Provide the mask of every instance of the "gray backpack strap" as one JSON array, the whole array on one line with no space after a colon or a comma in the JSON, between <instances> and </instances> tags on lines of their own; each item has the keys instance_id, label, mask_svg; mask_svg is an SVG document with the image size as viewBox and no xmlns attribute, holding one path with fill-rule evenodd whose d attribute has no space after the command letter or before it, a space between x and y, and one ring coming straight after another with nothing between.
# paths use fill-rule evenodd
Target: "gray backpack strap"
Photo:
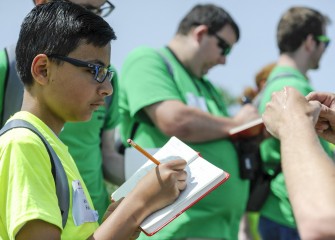
<instances>
[{"instance_id":1,"label":"gray backpack strap","mask_svg":"<svg viewBox=\"0 0 335 240\"><path fill-rule=\"evenodd\" d=\"M18 119L14 119L5 124L5 125L0 131L0 136L10 130L14 128L26 128L30 130L40 137L46 148L50 157L52 168L52 172L55 183L58 202L62 217L62 224L64 229L67 221L69 208L69 198L70 200L69 191L68 180L64 169L57 155L51 146L45 138L33 125L26 121Z\"/></svg>"},{"instance_id":2,"label":"gray backpack strap","mask_svg":"<svg viewBox=\"0 0 335 240\"><path fill-rule=\"evenodd\" d=\"M161 51L157 51L157 52L162 59L166 67L169 74L174 82L175 82L174 76L173 69L169 61L164 55ZM132 128L130 136L130 139L133 139L135 135L140 123L139 122L135 122Z\"/></svg>"},{"instance_id":3,"label":"gray backpack strap","mask_svg":"<svg viewBox=\"0 0 335 240\"><path fill-rule=\"evenodd\" d=\"M5 79L4 89L3 106L3 110L1 118L1 126L3 126L10 117L21 109L23 98L23 92L24 88L22 83L18 75L16 68L15 45L5 48L7 54L8 60L8 73L6 81Z\"/></svg>"},{"instance_id":4,"label":"gray backpack strap","mask_svg":"<svg viewBox=\"0 0 335 240\"><path fill-rule=\"evenodd\" d=\"M168 72L172 78L173 81L175 81L173 71L173 69L169 61L163 54L161 51L157 50L157 54L160 56L164 63L166 67ZM130 136L127 138L133 139L140 124L140 123L141 122L135 121L132 127L130 132ZM119 153L123 155L124 155L126 146L125 146L119 141L120 143L116 144L119 145L116 147L118 152Z\"/></svg>"},{"instance_id":5,"label":"gray backpack strap","mask_svg":"<svg viewBox=\"0 0 335 240\"><path fill-rule=\"evenodd\" d=\"M271 78L266 80L266 83L262 90L259 93L255 99L254 98L253 105L258 108L260 104L260 102L262 98L266 87L274 82L275 82L280 79L287 77L295 77L297 76L292 73L288 72L284 72L279 74Z\"/></svg>"},{"instance_id":6,"label":"gray backpack strap","mask_svg":"<svg viewBox=\"0 0 335 240\"><path fill-rule=\"evenodd\" d=\"M166 57L165 57L161 51L157 51L158 55L159 54L163 61L166 66L166 67L168 71L168 72L174 81L174 76L173 69L170 63Z\"/></svg>"}]
</instances>

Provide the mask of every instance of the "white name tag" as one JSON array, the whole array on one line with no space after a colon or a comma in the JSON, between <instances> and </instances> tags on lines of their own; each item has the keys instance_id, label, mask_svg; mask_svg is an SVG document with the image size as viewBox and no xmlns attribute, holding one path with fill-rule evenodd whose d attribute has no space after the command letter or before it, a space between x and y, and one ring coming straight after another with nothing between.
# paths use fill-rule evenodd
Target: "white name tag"
<instances>
[{"instance_id":1,"label":"white name tag","mask_svg":"<svg viewBox=\"0 0 335 240\"><path fill-rule=\"evenodd\" d=\"M188 106L195 107L205 112L208 112L208 109L206 103L205 98L201 96L197 96L192 93L188 92L187 94L186 92L187 104Z\"/></svg>"},{"instance_id":2,"label":"white name tag","mask_svg":"<svg viewBox=\"0 0 335 240\"><path fill-rule=\"evenodd\" d=\"M75 180L72 182L73 194L73 210L72 208L73 219L76 226L78 226L86 222L97 222L99 216L97 211L91 209L84 192L81 184L79 180Z\"/></svg>"}]
</instances>

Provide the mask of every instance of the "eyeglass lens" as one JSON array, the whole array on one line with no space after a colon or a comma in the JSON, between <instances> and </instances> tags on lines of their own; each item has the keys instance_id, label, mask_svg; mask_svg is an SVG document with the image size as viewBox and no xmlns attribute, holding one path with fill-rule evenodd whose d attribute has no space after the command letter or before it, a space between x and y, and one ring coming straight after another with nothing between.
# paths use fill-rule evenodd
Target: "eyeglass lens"
<instances>
[{"instance_id":1,"label":"eyeglass lens","mask_svg":"<svg viewBox=\"0 0 335 240\"><path fill-rule=\"evenodd\" d=\"M107 79L109 81L111 81L114 75L114 72L107 68L101 66L97 66L96 64L95 69L95 80L101 83L105 81Z\"/></svg>"},{"instance_id":2,"label":"eyeglass lens","mask_svg":"<svg viewBox=\"0 0 335 240\"><path fill-rule=\"evenodd\" d=\"M221 49L222 53L221 51L221 55L227 56L231 51L232 47L222 38L215 33L214 35L217 39L218 41L218 45Z\"/></svg>"},{"instance_id":3,"label":"eyeglass lens","mask_svg":"<svg viewBox=\"0 0 335 240\"><path fill-rule=\"evenodd\" d=\"M95 7L90 5L91 6L86 6L86 8L97 15L101 16L102 17L106 17L113 11L115 7L111 2L107 1L103 4L103 5L99 7Z\"/></svg>"}]
</instances>

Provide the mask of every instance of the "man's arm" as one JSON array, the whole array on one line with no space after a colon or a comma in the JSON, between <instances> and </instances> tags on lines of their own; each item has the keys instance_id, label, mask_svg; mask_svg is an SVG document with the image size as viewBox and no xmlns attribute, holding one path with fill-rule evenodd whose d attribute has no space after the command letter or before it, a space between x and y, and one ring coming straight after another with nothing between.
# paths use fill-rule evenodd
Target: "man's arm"
<instances>
[{"instance_id":1,"label":"man's arm","mask_svg":"<svg viewBox=\"0 0 335 240\"><path fill-rule=\"evenodd\" d=\"M102 144L103 166L103 170L105 178L109 181L117 185L121 185L125 180L124 161L124 157L117 152L115 148L115 129L110 129L108 130L104 130L101 137L102 139Z\"/></svg>"},{"instance_id":2,"label":"man's arm","mask_svg":"<svg viewBox=\"0 0 335 240\"><path fill-rule=\"evenodd\" d=\"M297 126L293 129L287 128L287 131L282 133L287 137L281 137L281 146L282 166L287 187L289 192L289 196L297 222L299 231L301 235L302 239L330 239L335 237L335 230L334 226L335 222L335 168L334 163L326 154L322 148L313 127L311 122L300 121L299 127Z\"/></svg>"},{"instance_id":3,"label":"man's arm","mask_svg":"<svg viewBox=\"0 0 335 240\"><path fill-rule=\"evenodd\" d=\"M333 162L326 154L322 148L318 138L314 129L314 125L318 118L321 106L316 103L308 103L305 98L292 88L285 88L283 91L274 93L271 102L267 104L266 110L263 116L264 121L267 128L272 134L280 139L281 143L281 147L282 167L286 184L301 238L304 239L333 239L335 236L335 230L334 226L335 222L335 166Z\"/></svg>"},{"instance_id":4,"label":"man's arm","mask_svg":"<svg viewBox=\"0 0 335 240\"><path fill-rule=\"evenodd\" d=\"M257 110L250 104L245 105L237 115L232 118L215 116L193 107L189 107L180 101L176 100L168 100L159 102L146 107L144 110L157 127L165 134L169 136L175 136L183 141L194 142L202 142L228 137L228 131L232 128L255 119L259 117Z\"/></svg>"}]
</instances>

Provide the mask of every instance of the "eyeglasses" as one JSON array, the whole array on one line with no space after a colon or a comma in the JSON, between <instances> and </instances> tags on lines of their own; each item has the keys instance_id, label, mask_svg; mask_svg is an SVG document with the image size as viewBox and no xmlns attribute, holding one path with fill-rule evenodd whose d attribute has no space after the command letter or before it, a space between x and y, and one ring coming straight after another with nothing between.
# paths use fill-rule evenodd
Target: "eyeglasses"
<instances>
[{"instance_id":1,"label":"eyeglasses","mask_svg":"<svg viewBox=\"0 0 335 240\"><path fill-rule=\"evenodd\" d=\"M106 1L102 6L96 7L92 5L82 4L84 5L78 4L90 11L102 17L107 17L115 8L115 7L110 1ZM35 4L35 0L33 0L34 5Z\"/></svg>"},{"instance_id":2,"label":"eyeglasses","mask_svg":"<svg viewBox=\"0 0 335 240\"><path fill-rule=\"evenodd\" d=\"M83 5L83 7L84 7L90 11L102 17L107 17L115 8L115 7L110 1L106 1L102 6L98 7L97 7L90 5Z\"/></svg>"},{"instance_id":3,"label":"eyeglasses","mask_svg":"<svg viewBox=\"0 0 335 240\"><path fill-rule=\"evenodd\" d=\"M217 33L212 34L217 38L218 41L218 45L221 49L221 55L225 56L229 55L230 51L231 53L232 46L228 44L225 40L218 35L217 34Z\"/></svg>"},{"instance_id":4,"label":"eyeglasses","mask_svg":"<svg viewBox=\"0 0 335 240\"><path fill-rule=\"evenodd\" d=\"M320 36L316 36L316 40L320 42L324 43L326 49L329 45L331 40L330 39L330 38L324 35L318 35Z\"/></svg>"},{"instance_id":5,"label":"eyeglasses","mask_svg":"<svg viewBox=\"0 0 335 240\"><path fill-rule=\"evenodd\" d=\"M75 66L79 67L83 67L88 68L92 70L91 72L94 76L94 80L95 80L100 83L103 83L106 79L109 81L111 81L113 79L114 73L110 68L102 66L103 65L95 64L91 63L72 58L55 54L50 54L52 55L48 55L48 57L58 59L69 63Z\"/></svg>"}]
</instances>

